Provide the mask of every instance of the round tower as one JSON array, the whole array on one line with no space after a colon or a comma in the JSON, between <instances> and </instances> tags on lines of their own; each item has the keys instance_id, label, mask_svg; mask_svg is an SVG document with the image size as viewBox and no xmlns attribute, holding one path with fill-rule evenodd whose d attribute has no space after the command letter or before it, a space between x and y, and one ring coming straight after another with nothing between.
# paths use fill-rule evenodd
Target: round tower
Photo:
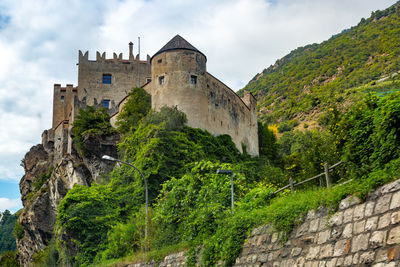
<instances>
[{"instance_id":1,"label":"round tower","mask_svg":"<svg viewBox=\"0 0 400 267\"><path fill-rule=\"evenodd\" d=\"M152 108L158 110L164 106L176 107L187 115L188 125L192 127L206 129L208 108L208 102L206 90L206 56L180 36L178 34L172 39L151 58L152 78Z\"/></svg>"}]
</instances>

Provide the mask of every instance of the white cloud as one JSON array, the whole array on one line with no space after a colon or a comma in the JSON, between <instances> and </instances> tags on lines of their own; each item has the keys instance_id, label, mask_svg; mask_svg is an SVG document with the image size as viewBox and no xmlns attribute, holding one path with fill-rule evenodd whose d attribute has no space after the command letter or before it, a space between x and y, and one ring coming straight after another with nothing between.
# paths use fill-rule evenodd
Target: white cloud
<instances>
[{"instance_id":1,"label":"white cloud","mask_svg":"<svg viewBox=\"0 0 400 267\"><path fill-rule=\"evenodd\" d=\"M20 199L16 199L0 198L0 212L2 212L7 209L8 210L15 210L17 208L21 207L21 203Z\"/></svg>"},{"instance_id":2,"label":"white cloud","mask_svg":"<svg viewBox=\"0 0 400 267\"><path fill-rule=\"evenodd\" d=\"M0 21L0 95L0 122L3 129L0 133L0 179L20 179L23 170L19 167L20 160L30 147L41 141L41 131L51 127L53 83L77 83L77 58L79 49L90 51L90 58L94 58L96 50L107 51L108 57L112 57L112 52L123 53L127 58L128 42L132 40L136 44L137 36L141 36L142 54L153 54L176 34L180 34L209 57L207 69L235 90L240 89L257 73L297 47L316 42L320 42L341 31L358 23L362 17L368 17L372 10L387 8L396 0L280 0L276 1L256 0L226 0L214 1L174 0L170 1L158 0L127 0L91 1L3 0L0 4L0 20L9 16L8 20Z\"/></svg>"}]
</instances>

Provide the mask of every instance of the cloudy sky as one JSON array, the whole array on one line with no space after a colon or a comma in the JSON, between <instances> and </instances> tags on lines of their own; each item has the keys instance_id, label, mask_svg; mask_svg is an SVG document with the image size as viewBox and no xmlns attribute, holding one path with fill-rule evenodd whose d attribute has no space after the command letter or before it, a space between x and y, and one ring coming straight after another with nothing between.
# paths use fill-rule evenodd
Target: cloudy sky
<instances>
[{"instance_id":1,"label":"cloudy sky","mask_svg":"<svg viewBox=\"0 0 400 267\"><path fill-rule=\"evenodd\" d=\"M0 211L7 209L15 211L21 207L18 183L23 174L23 170L20 166L21 159L31 146L40 143L42 131L51 127L53 84L77 83L77 66L78 50L89 51L89 58L94 59L96 51L107 52L107 57L112 57L112 52L123 52L125 58L128 50L128 42L133 41L137 50L137 37L141 36L141 49L142 59L147 54L152 55L176 34L179 34L208 56L207 69L235 90L242 88L252 77L297 47L326 40L332 35L357 24L362 17L368 17L372 11L386 8L395 3L395 0L198 0L131 0L83 1L79 0L59 1L0 0L0 121L2 128L0 132Z\"/></svg>"}]
</instances>

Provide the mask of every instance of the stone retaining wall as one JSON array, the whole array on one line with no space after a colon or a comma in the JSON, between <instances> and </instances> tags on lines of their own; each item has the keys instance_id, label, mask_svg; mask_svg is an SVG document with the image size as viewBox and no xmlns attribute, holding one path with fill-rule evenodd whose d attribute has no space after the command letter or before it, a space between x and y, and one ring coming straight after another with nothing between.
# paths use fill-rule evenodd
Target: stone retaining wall
<instances>
[{"instance_id":1,"label":"stone retaining wall","mask_svg":"<svg viewBox=\"0 0 400 267\"><path fill-rule=\"evenodd\" d=\"M310 211L301 225L294 230L287 242L283 243L279 237L279 233L274 232L269 226L260 227L255 229L244 245L242 253L236 261L235 266L308 266L324 267L339 266L400 266L400 180L379 188L370 195L365 203L361 203L356 197L349 197L341 202L336 213L329 215L326 209L320 209L316 211Z\"/></svg>"},{"instance_id":2,"label":"stone retaining wall","mask_svg":"<svg viewBox=\"0 0 400 267\"><path fill-rule=\"evenodd\" d=\"M327 208L321 208L315 211L309 211L302 224L294 230L286 242L282 242L278 233L270 226L264 226L254 229L244 245L242 251L235 264L236 267L249 266L287 267L302 266L319 267L350 266L395 267L400 266L400 179L374 191L364 203L354 197L348 197L340 203L338 212L329 215ZM131 264L127 267L168 266L185 266L185 252L180 252L166 257L158 264L154 262L148 263Z\"/></svg>"},{"instance_id":3,"label":"stone retaining wall","mask_svg":"<svg viewBox=\"0 0 400 267\"><path fill-rule=\"evenodd\" d=\"M170 267L181 266L185 266L186 257L185 256L185 252L180 252L178 253L170 254L163 259L163 261L157 263L157 262L152 261L148 263L137 263L128 265L127 267Z\"/></svg>"}]
</instances>

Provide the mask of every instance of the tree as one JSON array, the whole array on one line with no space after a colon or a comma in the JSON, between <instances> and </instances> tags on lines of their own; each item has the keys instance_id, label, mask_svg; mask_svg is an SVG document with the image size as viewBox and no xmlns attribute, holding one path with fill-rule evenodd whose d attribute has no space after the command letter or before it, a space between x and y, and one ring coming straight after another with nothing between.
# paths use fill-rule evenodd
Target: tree
<instances>
[{"instance_id":1,"label":"tree","mask_svg":"<svg viewBox=\"0 0 400 267\"><path fill-rule=\"evenodd\" d=\"M5 211L0 222L0 254L6 251L14 251L16 248L16 241L12 233L13 231L14 226L16 223L18 216L14 214L10 214L12 213L6 209Z\"/></svg>"},{"instance_id":2,"label":"tree","mask_svg":"<svg viewBox=\"0 0 400 267\"><path fill-rule=\"evenodd\" d=\"M273 161L277 160L278 154L278 146L276 137L274 133L269 129L267 124L264 124L260 122L258 122L258 130L259 150L259 154L261 157L264 156L268 158L269 160Z\"/></svg>"},{"instance_id":3,"label":"tree","mask_svg":"<svg viewBox=\"0 0 400 267\"><path fill-rule=\"evenodd\" d=\"M116 124L118 128L117 128L119 132L124 134L128 132L128 131L132 131L136 129L139 122L143 117L145 117L150 110L151 106L151 95L146 92L143 88L133 88L128 97L127 101L119 115L118 115Z\"/></svg>"}]
</instances>

